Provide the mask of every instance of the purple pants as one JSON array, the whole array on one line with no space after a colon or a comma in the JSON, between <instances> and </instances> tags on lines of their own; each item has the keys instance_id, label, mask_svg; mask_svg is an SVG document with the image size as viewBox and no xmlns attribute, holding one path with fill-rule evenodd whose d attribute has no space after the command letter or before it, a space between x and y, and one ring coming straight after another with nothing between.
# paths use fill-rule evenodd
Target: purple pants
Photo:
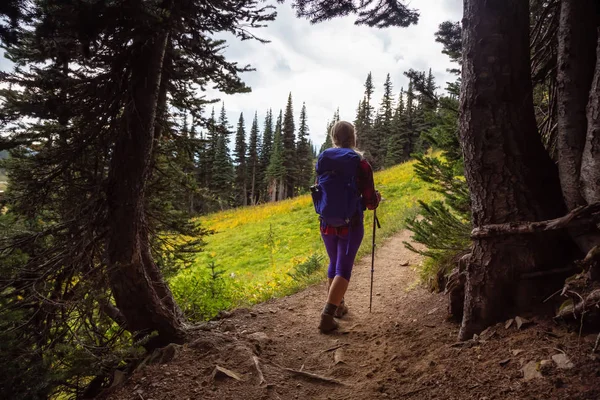
<instances>
[{"instance_id":1,"label":"purple pants","mask_svg":"<svg viewBox=\"0 0 600 400\"><path fill-rule=\"evenodd\" d=\"M333 280L336 276L340 276L349 281L350 279L354 261L364 235L364 227L361 222L358 226L352 226L349 232L343 235L335 234L321 234L330 260L328 271L328 278Z\"/></svg>"}]
</instances>

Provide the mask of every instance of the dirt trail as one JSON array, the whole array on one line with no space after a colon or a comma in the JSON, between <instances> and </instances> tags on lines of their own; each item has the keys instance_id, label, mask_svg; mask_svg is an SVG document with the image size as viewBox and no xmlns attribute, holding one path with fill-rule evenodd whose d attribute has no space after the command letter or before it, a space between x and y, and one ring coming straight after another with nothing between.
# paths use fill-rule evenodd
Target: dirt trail
<instances>
[{"instance_id":1,"label":"dirt trail","mask_svg":"<svg viewBox=\"0 0 600 400\"><path fill-rule=\"evenodd\" d=\"M387 398L398 399L600 399L600 357L591 355L596 335L584 335L578 342L578 335L543 321L535 321L518 331L514 324L507 330L503 323L493 327L478 341L456 344L458 326L446 320L446 299L419 286L414 266L422 261L419 256L405 249L402 242L409 239L409 233L405 231L396 235L379 248L376 259L373 312L369 314L370 256L358 261L346 298L351 312L341 320L341 331L331 335L321 335L316 328L325 297L325 285L317 285L295 295L236 311L225 319L207 324L193 334L194 338L188 345L173 348L175 355L171 361L142 367L121 387L116 388L108 398L115 400L206 399L333 399L359 400ZM575 367L561 370L551 361L540 363L564 352ZM212 377L216 364L234 372L240 380L228 377ZM535 379L525 380L522 367L533 361ZM284 368L306 372L337 381L327 382L295 373ZM265 378L262 384L257 366Z\"/></svg>"}]
</instances>

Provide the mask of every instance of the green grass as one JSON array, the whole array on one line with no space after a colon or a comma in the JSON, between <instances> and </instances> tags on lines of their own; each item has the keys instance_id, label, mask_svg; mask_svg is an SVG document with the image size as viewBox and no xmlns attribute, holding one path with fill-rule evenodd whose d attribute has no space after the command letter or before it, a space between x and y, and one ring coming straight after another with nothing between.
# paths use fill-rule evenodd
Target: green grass
<instances>
[{"instance_id":1,"label":"green grass","mask_svg":"<svg viewBox=\"0 0 600 400\"><path fill-rule=\"evenodd\" d=\"M221 309L249 305L275 297L289 294L324 278L324 267L327 261L318 228L318 220L309 194L289 200L252 207L248 207L212 214L199 219L201 225L216 232L205 238L206 245L193 266L182 271L169 281L179 303L190 316L197 319L210 318ZM404 227L406 218L413 216L418 212L418 200L428 201L438 198L437 194L428 189L428 185L415 177L413 171L413 163L409 162L375 174L375 184L384 199L377 212L382 227L377 234L377 242L380 243ZM371 251L371 236L372 212L367 210L365 218L365 237L359 251L359 257ZM315 257L321 257L322 268L302 279L292 278L289 274L315 261ZM208 266L213 261L222 273L215 279L211 278Z\"/></svg>"}]
</instances>

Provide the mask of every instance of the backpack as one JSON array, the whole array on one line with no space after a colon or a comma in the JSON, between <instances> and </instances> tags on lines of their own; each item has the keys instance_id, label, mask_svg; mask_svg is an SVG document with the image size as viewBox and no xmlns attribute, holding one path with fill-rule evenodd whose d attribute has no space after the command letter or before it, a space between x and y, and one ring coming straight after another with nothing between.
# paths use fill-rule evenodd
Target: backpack
<instances>
[{"instance_id":1,"label":"backpack","mask_svg":"<svg viewBox=\"0 0 600 400\"><path fill-rule=\"evenodd\" d=\"M316 165L317 183L311 188L312 198L316 213L320 215L321 221L330 226L337 227L348 225L352 217L363 211L362 202L356 181L356 176L361 158L354 150L346 148L330 148L320 154Z\"/></svg>"}]
</instances>

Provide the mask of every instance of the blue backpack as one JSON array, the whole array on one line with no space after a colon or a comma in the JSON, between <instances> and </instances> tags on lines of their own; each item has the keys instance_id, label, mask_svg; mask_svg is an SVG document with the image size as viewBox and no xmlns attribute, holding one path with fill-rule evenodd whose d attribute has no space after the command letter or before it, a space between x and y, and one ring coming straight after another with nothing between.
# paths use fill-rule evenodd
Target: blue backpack
<instances>
[{"instance_id":1,"label":"blue backpack","mask_svg":"<svg viewBox=\"0 0 600 400\"><path fill-rule=\"evenodd\" d=\"M316 166L317 184L310 188L316 213L320 215L321 221L330 226L337 227L348 225L352 217L363 211L362 202L356 181L356 176L361 158L354 150L346 148L330 148L320 154Z\"/></svg>"}]
</instances>

